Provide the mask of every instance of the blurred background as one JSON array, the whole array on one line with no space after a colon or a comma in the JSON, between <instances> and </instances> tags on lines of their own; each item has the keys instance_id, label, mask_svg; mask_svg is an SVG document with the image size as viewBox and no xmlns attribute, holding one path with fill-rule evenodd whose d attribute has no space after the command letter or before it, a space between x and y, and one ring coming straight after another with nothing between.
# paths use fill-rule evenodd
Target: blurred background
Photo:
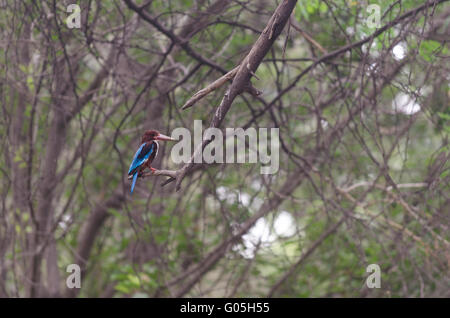
<instances>
[{"instance_id":1,"label":"blurred background","mask_svg":"<svg viewBox=\"0 0 450 318\"><path fill-rule=\"evenodd\" d=\"M0 204L0 297L450 297L450 194L449 135L450 131L449 76L450 7L448 1L381 0L369 11L367 1L333 0L299 0L286 26L251 79L252 85L263 93L257 96L244 92L235 99L221 127L280 128L280 170L274 175L260 175L261 164L204 164L192 169L175 192L175 182L161 187L167 176L154 176L139 180L132 197L127 171L145 129L156 129L168 136L176 126L193 130L193 120L202 120L206 129L229 85L225 84L185 111L180 107L195 93L238 65L254 44L280 2L264 0L44 1L4 0L0 2ZM162 144L153 168L175 170L182 167L171 162L171 144ZM68 265L77 263L81 270L81 288L67 288ZM378 264L381 272L381 288L367 287L368 265ZM80 27L69 28L65 20L76 11L68 12L67 7L74 2L80 6Z\"/></svg>"}]
</instances>

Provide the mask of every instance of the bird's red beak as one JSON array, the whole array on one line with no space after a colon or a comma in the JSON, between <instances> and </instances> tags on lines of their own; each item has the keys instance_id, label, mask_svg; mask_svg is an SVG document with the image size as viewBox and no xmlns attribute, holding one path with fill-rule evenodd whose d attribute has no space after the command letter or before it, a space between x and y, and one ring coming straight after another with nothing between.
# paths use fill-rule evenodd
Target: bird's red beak
<instances>
[{"instance_id":1,"label":"bird's red beak","mask_svg":"<svg viewBox=\"0 0 450 318\"><path fill-rule=\"evenodd\" d=\"M154 139L164 141L177 141L177 139L172 138L168 136L161 134L160 134Z\"/></svg>"}]
</instances>

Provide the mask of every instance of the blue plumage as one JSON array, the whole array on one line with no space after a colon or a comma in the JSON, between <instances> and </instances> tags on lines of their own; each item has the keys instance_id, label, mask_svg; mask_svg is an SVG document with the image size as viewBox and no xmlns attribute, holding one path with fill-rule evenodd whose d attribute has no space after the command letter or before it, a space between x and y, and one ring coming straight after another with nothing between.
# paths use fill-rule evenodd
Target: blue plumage
<instances>
[{"instance_id":1,"label":"blue plumage","mask_svg":"<svg viewBox=\"0 0 450 318\"><path fill-rule=\"evenodd\" d=\"M145 162L145 161L150 155L152 151L152 147L147 153L144 153L143 149L147 144L148 143L143 143L136 152L134 156L133 160L130 166L128 173L129 174L134 170Z\"/></svg>"},{"instance_id":2,"label":"blue plumage","mask_svg":"<svg viewBox=\"0 0 450 318\"><path fill-rule=\"evenodd\" d=\"M133 193L138 177L144 177L144 171L147 167L152 172L156 171L151 165L153 161L156 157L158 153L159 146L158 141L176 141L176 139L162 134L155 130L147 130L144 134L141 139L141 144L139 148L136 152L134 156L133 160L129 168L128 174L129 178L133 178L131 189L131 193Z\"/></svg>"},{"instance_id":3,"label":"blue plumage","mask_svg":"<svg viewBox=\"0 0 450 318\"><path fill-rule=\"evenodd\" d=\"M138 174L138 172L135 172L133 176L133 179L131 188L130 193L132 194L137 180Z\"/></svg>"},{"instance_id":4,"label":"blue plumage","mask_svg":"<svg viewBox=\"0 0 450 318\"><path fill-rule=\"evenodd\" d=\"M150 156L153 152L155 147L155 143L153 142L146 142L141 145L135 154L132 162L129 169L128 174L129 175L133 174L133 180L131 190L130 192L132 193L134 189L137 179L139 171L139 168L148 160Z\"/></svg>"}]
</instances>

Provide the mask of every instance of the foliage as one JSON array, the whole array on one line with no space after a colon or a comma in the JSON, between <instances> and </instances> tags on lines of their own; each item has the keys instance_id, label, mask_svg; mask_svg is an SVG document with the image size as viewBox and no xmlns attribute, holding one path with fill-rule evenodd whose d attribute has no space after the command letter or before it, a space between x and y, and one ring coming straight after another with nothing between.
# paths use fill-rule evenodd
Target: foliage
<instances>
[{"instance_id":1,"label":"foliage","mask_svg":"<svg viewBox=\"0 0 450 318\"><path fill-rule=\"evenodd\" d=\"M368 297L449 297L449 244L450 118L448 23L450 12L445 1L431 0L429 7L419 0L379 1L382 26L392 24L380 33L366 24L368 1L332 0L298 0L290 21L261 63L250 83L264 94L257 97L245 92L235 99L221 127L280 128L280 169L275 175L260 175L261 164L205 164L185 177L177 193L173 183L160 187L166 176L139 179L136 191L131 197L126 173L143 131L152 128L168 135L176 126L193 130L193 121L200 119L207 128L230 83L218 88L187 110L179 109L195 93L241 63L276 10L276 1L135 1L153 20L147 22L127 5L130 1L80 1L82 28L70 30L65 24L67 1L26 1L6 0L0 9L0 145L1 199L0 218L0 296L159 297L175 296ZM74 262L82 268L82 289L73 291L65 287L66 267ZM162 145L154 168L175 170L181 168L171 160L171 145ZM367 265L379 264L382 271L382 289L366 288ZM207 64L202 58L213 62L216 67Z\"/></svg>"}]
</instances>

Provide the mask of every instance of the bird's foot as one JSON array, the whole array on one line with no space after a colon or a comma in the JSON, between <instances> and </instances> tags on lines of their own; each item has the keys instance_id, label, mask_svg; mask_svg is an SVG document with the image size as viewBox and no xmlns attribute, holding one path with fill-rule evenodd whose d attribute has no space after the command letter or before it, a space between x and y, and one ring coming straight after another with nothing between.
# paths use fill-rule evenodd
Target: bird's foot
<instances>
[{"instance_id":1,"label":"bird's foot","mask_svg":"<svg viewBox=\"0 0 450 318\"><path fill-rule=\"evenodd\" d=\"M155 173L156 171L156 169L152 167L149 167L152 173Z\"/></svg>"}]
</instances>

